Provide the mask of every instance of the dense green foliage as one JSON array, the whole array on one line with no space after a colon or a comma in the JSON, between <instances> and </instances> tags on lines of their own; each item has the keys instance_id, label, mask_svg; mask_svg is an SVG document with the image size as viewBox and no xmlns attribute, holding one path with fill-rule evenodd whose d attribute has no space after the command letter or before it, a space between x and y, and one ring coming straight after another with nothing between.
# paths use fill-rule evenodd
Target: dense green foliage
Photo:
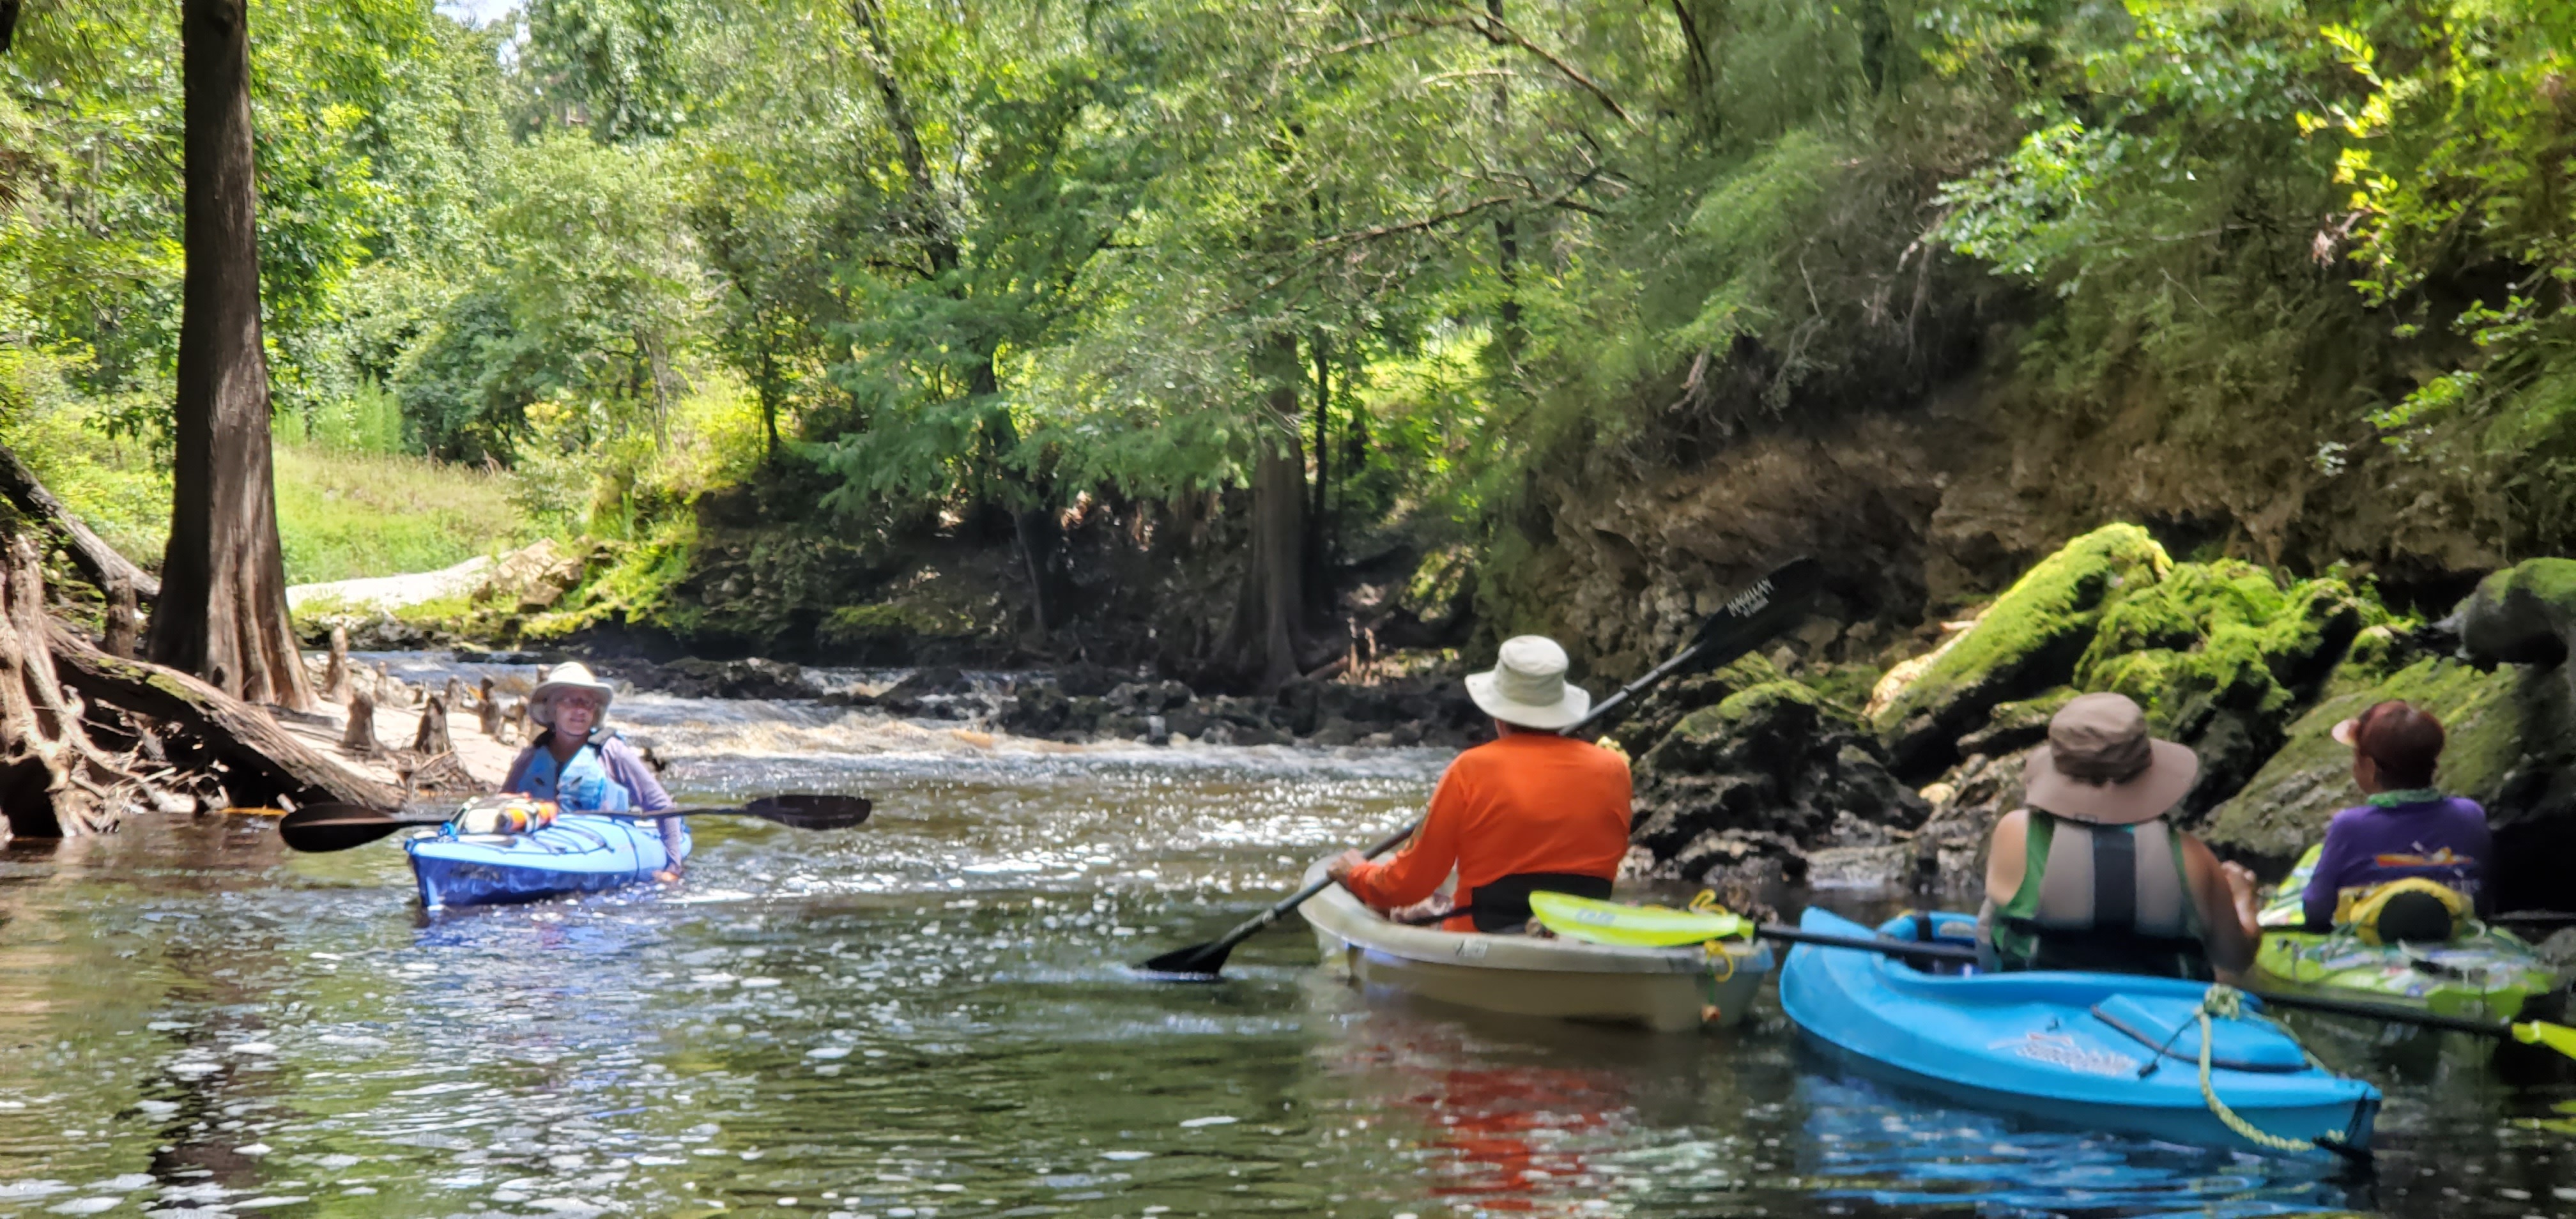
<instances>
[{"instance_id":1,"label":"dense green foliage","mask_svg":"<svg viewBox=\"0 0 2576 1219\"><path fill-rule=\"evenodd\" d=\"M1340 0L1320 5L1201 0L919 5L881 0L536 0L498 26L467 29L421 0L259 0L253 8L268 335L289 432L512 469L515 502L544 528L684 545L691 500L748 481L774 517L880 536L1006 508L1181 499L1249 484L1256 455L1298 428L1334 511L1354 528L1400 518L1509 558L1542 477L1583 461L1682 462L1753 421L1907 402L1983 359L2025 409L2079 420L2146 408L2170 442L2289 448L2328 473L2383 438L2430 459L2500 470L2528 535L2576 522L2557 470L2571 433L2568 15L2545 6L2430 0L1851 0ZM75 426L157 445L166 427L178 273L176 21L141 0L28 0L0 99L0 428L21 441ZM2019 327L2012 349L1980 347L1998 319Z\"/></svg>"}]
</instances>

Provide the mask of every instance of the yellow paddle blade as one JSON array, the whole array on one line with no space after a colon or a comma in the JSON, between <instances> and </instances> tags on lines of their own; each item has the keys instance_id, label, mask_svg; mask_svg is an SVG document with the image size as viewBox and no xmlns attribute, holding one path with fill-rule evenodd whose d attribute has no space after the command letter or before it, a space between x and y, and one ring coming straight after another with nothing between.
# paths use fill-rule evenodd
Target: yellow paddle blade
<instances>
[{"instance_id":1,"label":"yellow paddle blade","mask_svg":"<svg viewBox=\"0 0 2576 1219\"><path fill-rule=\"evenodd\" d=\"M2511 1024L2511 1030L2516 1040L2528 1044L2542 1044L2572 1058L2576 1058L2576 1028L2551 1023L2535 1021Z\"/></svg>"},{"instance_id":2,"label":"yellow paddle blade","mask_svg":"<svg viewBox=\"0 0 2576 1219\"><path fill-rule=\"evenodd\" d=\"M1627 905L1550 892L1535 892L1530 897L1531 910L1544 927L1565 938L1613 946L1668 947L1752 935L1752 924L1739 916L1721 911L1707 912L1673 909L1668 907Z\"/></svg>"}]
</instances>

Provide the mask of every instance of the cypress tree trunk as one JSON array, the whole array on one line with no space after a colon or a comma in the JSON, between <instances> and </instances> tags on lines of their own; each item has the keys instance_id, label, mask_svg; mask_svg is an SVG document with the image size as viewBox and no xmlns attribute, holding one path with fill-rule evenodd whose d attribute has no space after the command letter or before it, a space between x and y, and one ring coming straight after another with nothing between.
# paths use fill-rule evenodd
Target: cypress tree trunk
<instances>
[{"instance_id":1,"label":"cypress tree trunk","mask_svg":"<svg viewBox=\"0 0 2576 1219\"><path fill-rule=\"evenodd\" d=\"M1283 331L1265 339L1255 352L1253 369L1269 387L1255 457L1250 555L1235 621L1225 647L1264 691L1275 690L1302 672L1297 649L1302 635L1305 472L1297 407L1298 354L1295 334Z\"/></svg>"},{"instance_id":2,"label":"cypress tree trunk","mask_svg":"<svg viewBox=\"0 0 2576 1219\"><path fill-rule=\"evenodd\" d=\"M246 0L184 0L181 9L183 47L185 271L177 375L173 518L163 566L163 589L150 621L145 648L153 661L197 675L237 699L307 709L314 701L289 620L275 507L270 439L270 390L262 351Z\"/></svg>"}]
</instances>

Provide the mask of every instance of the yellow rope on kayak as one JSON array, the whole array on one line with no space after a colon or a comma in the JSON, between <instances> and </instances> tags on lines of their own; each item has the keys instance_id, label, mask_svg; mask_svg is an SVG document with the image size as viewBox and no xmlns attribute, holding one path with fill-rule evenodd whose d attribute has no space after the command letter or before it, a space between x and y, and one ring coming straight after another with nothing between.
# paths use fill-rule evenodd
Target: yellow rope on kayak
<instances>
[{"instance_id":1,"label":"yellow rope on kayak","mask_svg":"<svg viewBox=\"0 0 2576 1219\"><path fill-rule=\"evenodd\" d=\"M2314 1142L2281 1137L2262 1130L2233 1111L2216 1094L2212 1080L2214 1041L2213 1017L2235 1020L2243 1017L2243 992L2229 986L2213 984L2207 991L2197 1013L2201 1035L2199 1055L2199 1086L2208 1108L2227 1128L2257 1146L2286 1153L2306 1152L2314 1146Z\"/></svg>"}]
</instances>

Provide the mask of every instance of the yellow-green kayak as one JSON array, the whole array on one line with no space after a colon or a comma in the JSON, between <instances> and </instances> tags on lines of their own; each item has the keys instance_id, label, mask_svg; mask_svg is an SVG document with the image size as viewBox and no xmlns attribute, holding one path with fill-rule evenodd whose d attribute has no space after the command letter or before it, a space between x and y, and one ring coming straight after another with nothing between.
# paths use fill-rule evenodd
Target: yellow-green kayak
<instances>
[{"instance_id":1,"label":"yellow-green kayak","mask_svg":"<svg viewBox=\"0 0 2576 1219\"><path fill-rule=\"evenodd\" d=\"M2528 1000L2557 986L2556 972L2539 958L2532 945L2509 932L2478 923L2444 944L2369 944L2350 931L2304 932L2302 896L2322 849L2313 845L2261 911L2262 937L2255 964L2261 985L2419 1006L2436 1014L2509 1020L2519 1015Z\"/></svg>"}]
</instances>

